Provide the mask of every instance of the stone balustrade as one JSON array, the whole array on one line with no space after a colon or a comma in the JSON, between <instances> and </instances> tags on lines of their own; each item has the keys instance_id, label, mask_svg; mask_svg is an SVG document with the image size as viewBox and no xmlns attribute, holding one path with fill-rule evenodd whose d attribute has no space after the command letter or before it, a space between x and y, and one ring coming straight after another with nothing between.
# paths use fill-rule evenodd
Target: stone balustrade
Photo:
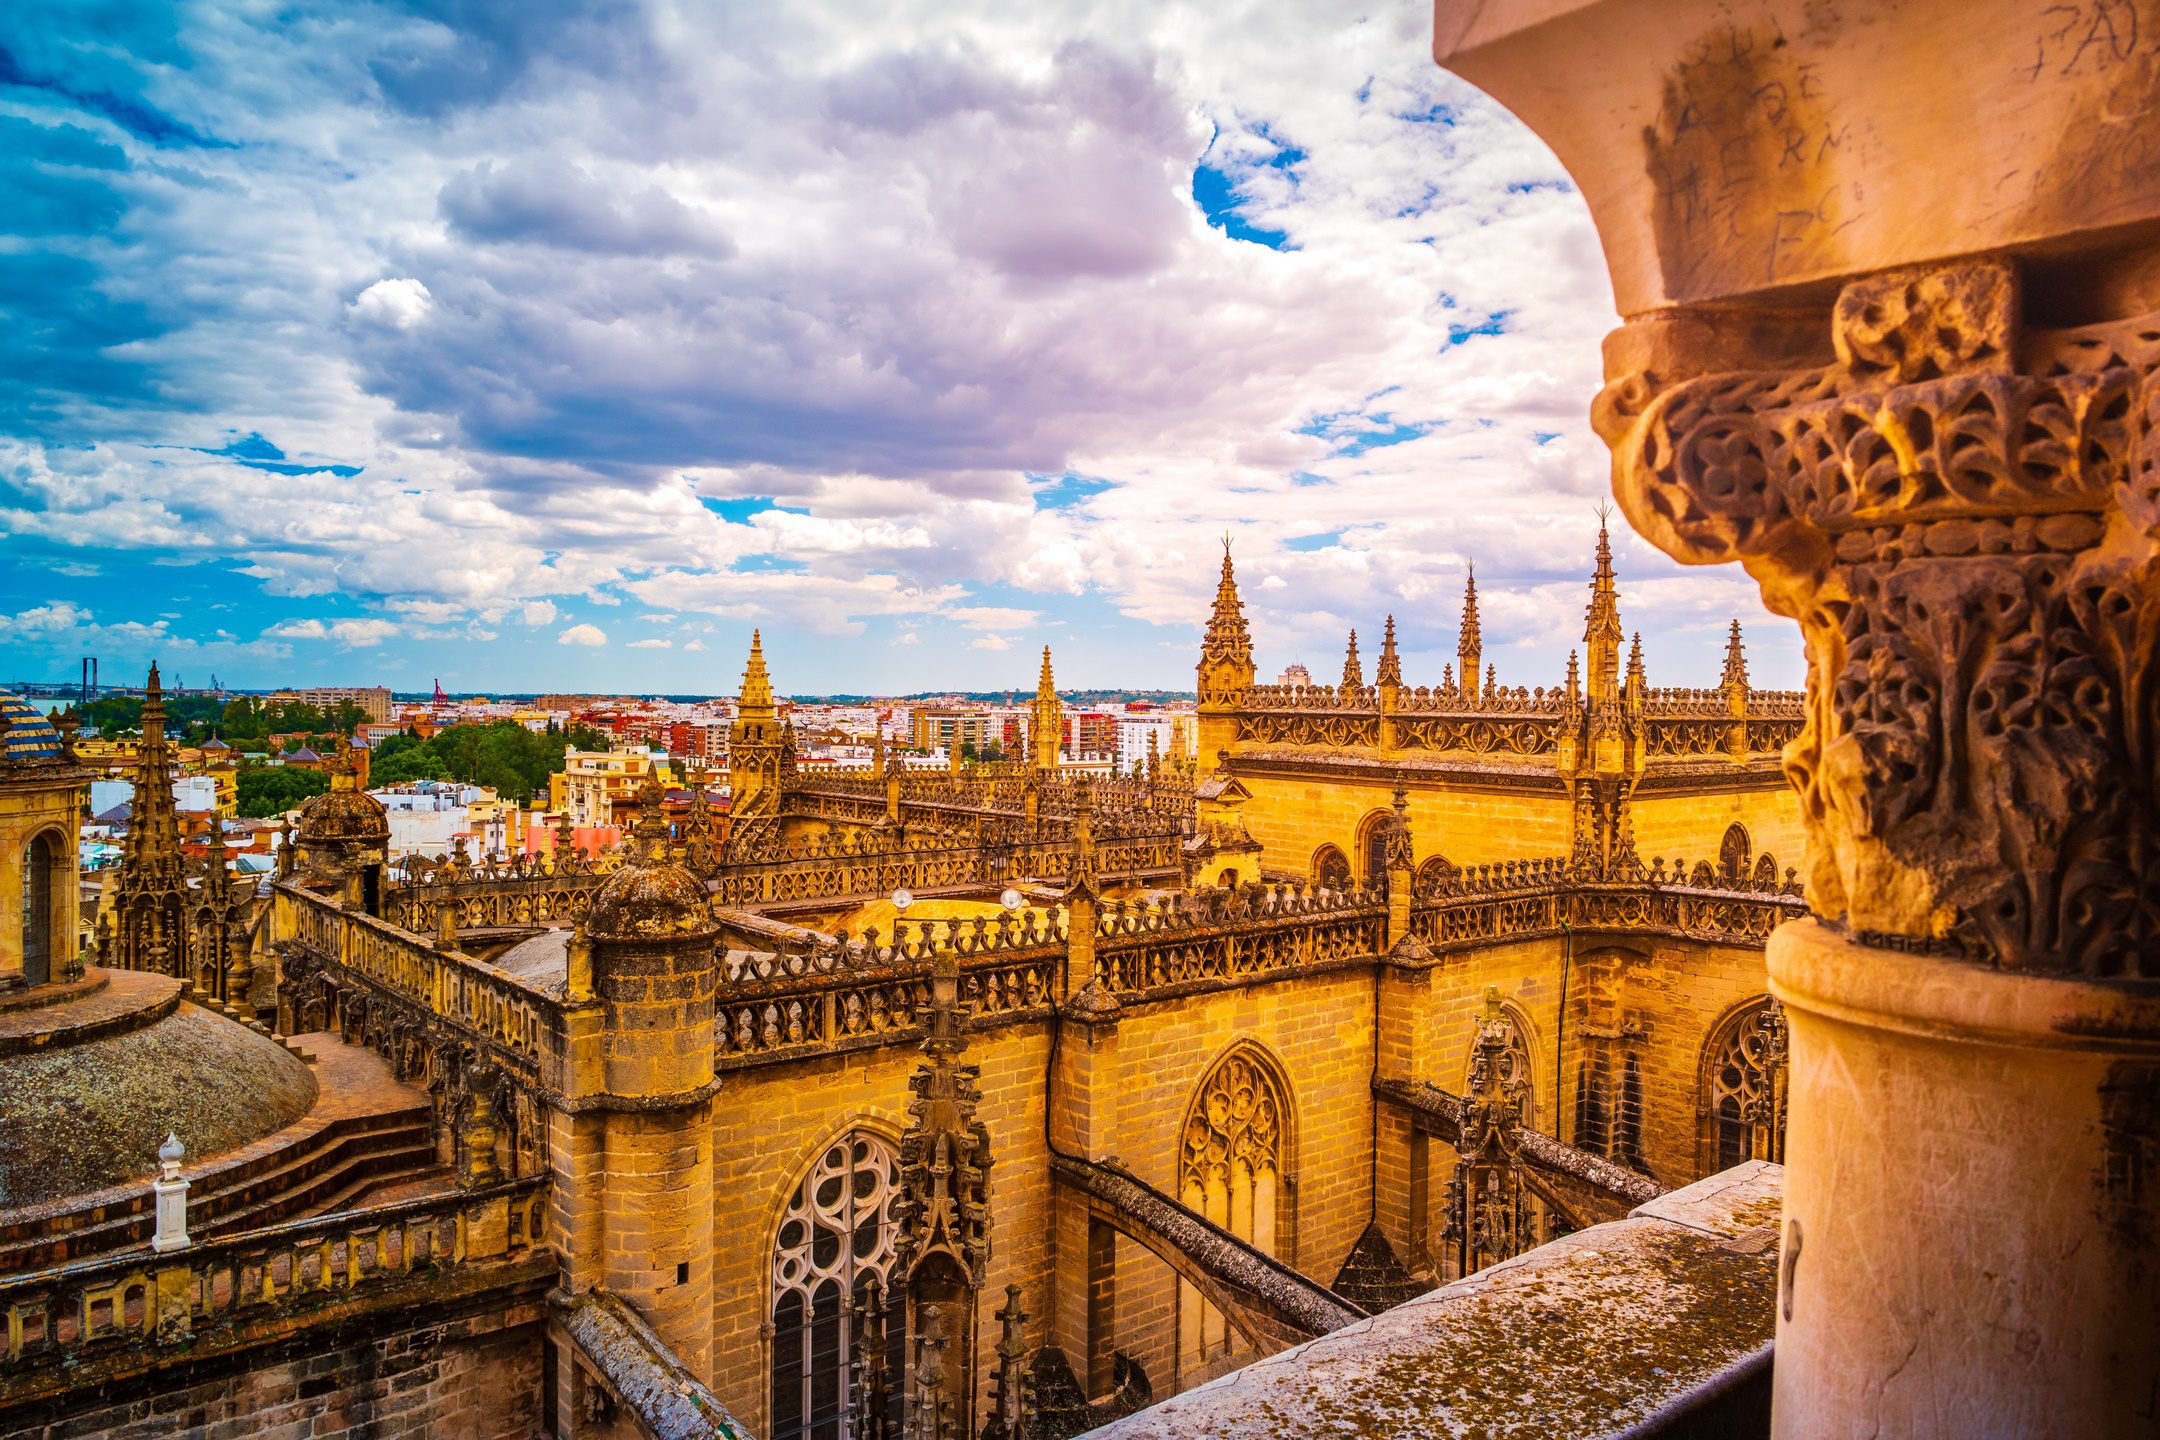
<instances>
[{"instance_id":1,"label":"stone balustrade","mask_svg":"<svg viewBox=\"0 0 2160 1440\"><path fill-rule=\"evenodd\" d=\"M1015 914L897 922L886 933L875 927L761 949L721 949L715 1020L716 1063L727 1069L838 1048L901 1042L916 1035L933 956L948 951L960 958L963 996L977 1025L1038 1012L1056 997L1073 938L1066 910L1025 909ZM1658 858L1620 877L1586 877L1557 857L1468 867L1432 877L1410 907L1411 933L1438 953L1509 939L1532 939L1572 932L1634 933L1759 946L1777 924L1806 913L1793 878L1724 877L1706 864ZM1095 961L1105 988L1122 999L1258 983L1287 973L1372 960L1388 949L1387 899L1381 890L1274 884L1097 903L1093 907ZM296 911L294 932L312 962L364 986L375 1004L406 1008L415 1027L442 1029L533 1083L560 1089L565 1004L542 986L302 892L281 892ZM372 1030L401 1028L375 1015Z\"/></svg>"},{"instance_id":2,"label":"stone balustrade","mask_svg":"<svg viewBox=\"0 0 2160 1440\"><path fill-rule=\"evenodd\" d=\"M77 1367L105 1352L178 1344L201 1332L317 1313L330 1303L388 1288L400 1280L511 1262L544 1248L549 1181L534 1176L494 1186L297 1221L203 1242L162 1255L130 1251L0 1280L0 1315L6 1320L0 1353L11 1373L0 1380L7 1390L23 1384L25 1371Z\"/></svg>"}]
</instances>

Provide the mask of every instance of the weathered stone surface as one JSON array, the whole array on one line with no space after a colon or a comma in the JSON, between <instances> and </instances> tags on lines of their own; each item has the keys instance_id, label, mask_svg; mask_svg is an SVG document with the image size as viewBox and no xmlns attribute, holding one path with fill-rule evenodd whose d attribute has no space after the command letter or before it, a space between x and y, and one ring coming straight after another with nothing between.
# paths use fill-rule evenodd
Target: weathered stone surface
<instances>
[{"instance_id":1,"label":"weathered stone surface","mask_svg":"<svg viewBox=\"0 0 2160 1440\"><path fill-rule=\"evenodd\" d=\"M210 1159L279 1129L304 1114L316 1098L317 1084L308 1066L272 1039L192 1004L173 1005L179 982L164 977L120 972L105 989L72 1003L9 1015L11 1030L43 1025L59 1031L55 1043L6 1058L6 1082L0 1085L0 1209L39 1204L154 1173L158 1146L169 1132L182 1137L192 1159ZM74 1043L66 1032L77 1019L100 1022Z\"/></svg>"},{"instance_id":2,"label":"weathered stone surface","mask_svg":"<svg viewBox=\"0 0 2160 1440\"><path fill-rule=\"evenodd\" d=\"M1766 1348L1775 1322L1780 1167L1753 1162L1661 1198L1625 1219L1578 1232L1092 1432L1102 1440L1199 1440L1260 1435L1472 1436L1559 1440L1619 1434Z\"/></svg>"},{"instance_id":3,"label":"weathered stone surface","mask_svg":"<svg viewBox=\"0 0 2160 1440\"><path fill-rule=\"evenodd\" d=\"M637 1313L618 1298L604 1291L572 1297L557 1295L550 1306L583 1361L591 1367L611 1396L633 1410L641 1433L653 1440L749 1440L750 1434L694 1374L690 1373Z\"/></svg>"}]
</instances>

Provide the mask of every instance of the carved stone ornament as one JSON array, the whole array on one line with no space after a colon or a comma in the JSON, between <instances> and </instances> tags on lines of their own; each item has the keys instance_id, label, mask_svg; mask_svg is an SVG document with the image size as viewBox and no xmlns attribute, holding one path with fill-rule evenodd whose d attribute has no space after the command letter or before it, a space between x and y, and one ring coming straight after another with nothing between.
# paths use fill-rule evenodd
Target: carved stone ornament
<instances>
[{"instance_id":1,"label":"carved stone ornament","mask_svg":"<svg viewBox=\"0 0 2160 1440\"><path fill-rule=\"evenodd\" d=\"M2160 534L2160 315L2076 329L2022 332L2019 275L2006 261L1865 276L1842 289L1816 362L1790 370L1702 373L1751 321L1707 312L1635 320L1608 343L1615 377L1596 403L1597 426L1614 451L1615 489L1635 527L1670 554L1689 563L1743 561L1772 609L1801 623L1810 663L1806 728L1784 753L1809 832L1807 891L1814 908L1874 944L1963 955L2001 967L2102 976L2160 976L2160 575L2154 553Z\"/></svg>"}]
</instances>

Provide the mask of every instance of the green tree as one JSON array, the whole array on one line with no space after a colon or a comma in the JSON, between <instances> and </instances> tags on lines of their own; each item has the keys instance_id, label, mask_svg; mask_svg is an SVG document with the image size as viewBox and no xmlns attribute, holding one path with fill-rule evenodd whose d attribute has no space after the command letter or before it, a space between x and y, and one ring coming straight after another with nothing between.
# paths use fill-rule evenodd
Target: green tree
<instances>
[{"instance_id":1,"label":"green tree","mask_svg":"<svg viewBox=\"0 0 2160 1440\"><path fill-rule=\"evenodd\" d=\"M524 804L546 789L549 775L563 770L565 750L574 743L581 749L605 749L607 736L579 726L566 735L552 726L537 733L509 719L492 722L453 726L424 741L409 733L390 737L374 748L370 769L371 784L386 785L425 780L447 781L488 786L506 798Z\"/></svg>"}]
</instances>

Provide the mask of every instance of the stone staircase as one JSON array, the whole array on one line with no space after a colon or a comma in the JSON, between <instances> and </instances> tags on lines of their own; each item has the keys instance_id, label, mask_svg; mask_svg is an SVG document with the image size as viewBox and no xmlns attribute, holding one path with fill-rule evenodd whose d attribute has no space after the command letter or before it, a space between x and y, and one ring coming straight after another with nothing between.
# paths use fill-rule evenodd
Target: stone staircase
<instances>
[{"instance_id":1,"label":"stone staircase","mask_svg":"<svg viewBox=\"0 0 2160 1440\"><path fill-rule=\"evenodd\" d=\"M189 1233L200 1240L355 1207L382 1189L424 1190L432 1180L448 1188L452 1173L437 1160L428 1105L422 1104L331 1121L311 1134L193 1177L188 1207ZM46 1213L0 1227L0 1274L23 1272L148 1243L155 1224L151 1192L147 1183L86 1198L59 1214Z\"/></svg>"}]
</instances>

